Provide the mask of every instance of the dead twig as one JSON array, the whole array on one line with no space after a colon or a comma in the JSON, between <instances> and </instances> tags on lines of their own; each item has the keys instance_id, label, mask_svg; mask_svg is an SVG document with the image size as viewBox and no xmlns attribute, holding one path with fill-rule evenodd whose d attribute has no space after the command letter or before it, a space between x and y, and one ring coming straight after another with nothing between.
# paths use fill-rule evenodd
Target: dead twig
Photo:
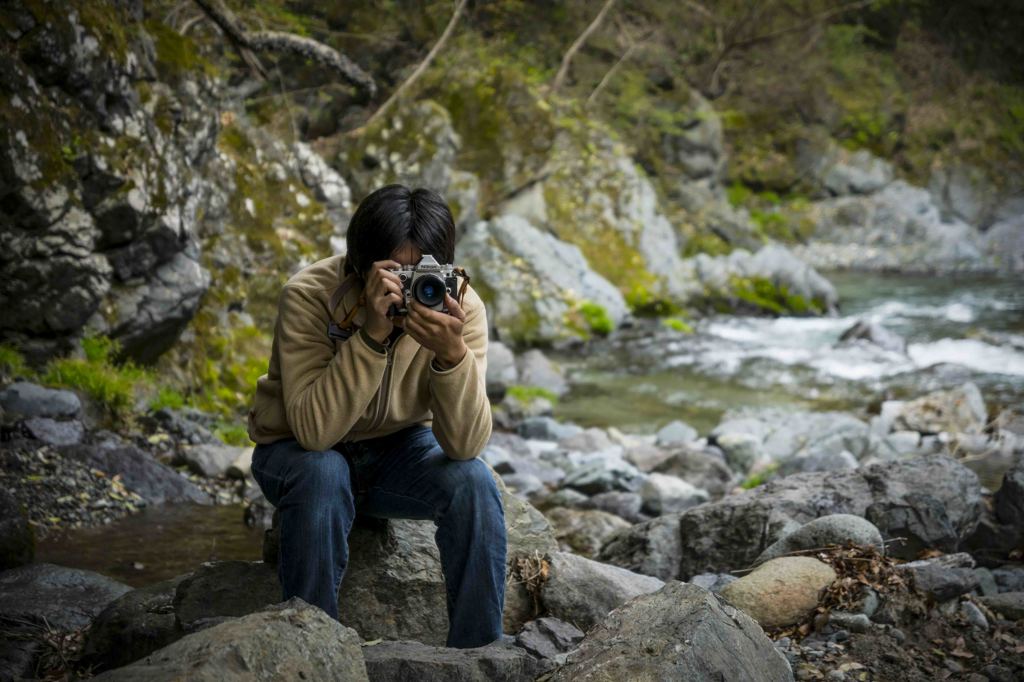
<instances>
[{"instance_id":1,"label":"dead twig","mask_svg":"<svg viewBox=\"0 0 1024 682\"><path fill-rule=\"evenodd\" d=\"M594 31L595 31L615 2L615 0L607 0L597 15L582 33L577 37L563 57L561 64L552 84L551 91L553 93L557 92L561 87L568 73L569 67L574 56Z\"/></svg>"}]
</instances>

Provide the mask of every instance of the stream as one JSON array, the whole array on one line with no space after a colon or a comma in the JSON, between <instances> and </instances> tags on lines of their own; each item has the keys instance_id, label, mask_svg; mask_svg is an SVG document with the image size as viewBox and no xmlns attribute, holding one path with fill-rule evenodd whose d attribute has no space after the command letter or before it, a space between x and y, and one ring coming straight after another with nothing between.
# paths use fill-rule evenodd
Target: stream
<instances>
[{"instance_id":1,"label":"stream","mask_svg":"<svg viewBox=\"0 0 1024 682\"><path fill-rule=\"evenodd\" d=\"M571 374L574 388L556 405L555 416L585 425L614 426L629 432L650 433L673 419L682 419L706 435L727 409L770 407L819 410L836 409L866 416L884 399L912 397L974 381L989 405L1024 406L1024 287L1014 279L951 277L942 279L855 273L828 273L839 292L842 312L834 318L759 318L719 316L699 322L693 335L677 333L646 319L612 340L599 342L584 356L554 356ZM39 542L37 560L98 571L134 586L143 586L190 571L205 560L259 559L262 534L243 525L241 506L208 507L181 505L149 509L110 525L51 537ZM875 320L908 340L906 355L863 344L836 347L838 337L860 317Z\"/></svg>"}]
</instances>

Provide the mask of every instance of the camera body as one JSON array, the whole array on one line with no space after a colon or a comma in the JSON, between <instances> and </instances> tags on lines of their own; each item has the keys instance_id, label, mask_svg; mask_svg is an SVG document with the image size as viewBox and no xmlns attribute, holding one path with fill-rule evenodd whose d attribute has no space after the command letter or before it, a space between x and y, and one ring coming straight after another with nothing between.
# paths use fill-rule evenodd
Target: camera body
<instances>
[{"instance_id":1,"label":"camera body","mask_svg":"<svg viewBox=\"0 0 1024 682\"><path fill-rule=\"evenodd\" d=\"M430 255L423 255L418 264L389 269L400 278L405 301L402 305L392 304L389 309L389 315L407 315L409 302L413 300L429 308L445 313L449 312L445 302L445 293L457 299L457 282L454 264L440 264Z\"/></svg>"}]
</instances>

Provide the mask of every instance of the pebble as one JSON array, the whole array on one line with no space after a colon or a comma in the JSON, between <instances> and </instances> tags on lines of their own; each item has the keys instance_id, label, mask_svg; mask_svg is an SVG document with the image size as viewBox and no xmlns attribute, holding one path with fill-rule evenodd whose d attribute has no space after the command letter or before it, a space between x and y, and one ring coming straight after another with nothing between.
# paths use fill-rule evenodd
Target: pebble
<instances>
[{"instance_id":1,"label":"pebble","mask_svg":"<svg viewBox=\"0 0 1024 682\"><path fill-rule=\"evenodd\" d=\"M835 632L829 639L833 642L842 642L848 640L850 636L850 632L844 629L840 629Z\"/></svg>"},{"instance_id":2,"label":"pebble","mask_svg":"<svg viewBox=\"0 0 1024 682\"><path fill-rule=\"evenodd\" d=\"M985 615L972 601L965 601L960 604L960 609L971 625L980 629L988 631L989 624Z\"/></svg>"},{"instance_id":3,"label":"pebble","mask_svg":"<svg viewBox=\"0 0 1024 682\"><path fill-rule=\"evenodd\" d=\"M892 628L889 632L890 635L900 643L904 642L906 639L906 635L901 629L897 628Z\"/></svg>"}]
</instances>

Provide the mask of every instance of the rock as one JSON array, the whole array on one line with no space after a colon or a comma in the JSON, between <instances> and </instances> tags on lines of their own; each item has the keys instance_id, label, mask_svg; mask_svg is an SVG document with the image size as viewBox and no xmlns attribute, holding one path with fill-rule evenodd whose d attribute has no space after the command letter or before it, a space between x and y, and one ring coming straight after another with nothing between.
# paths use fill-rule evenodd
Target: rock
<instances>
[{"instance_id":1,"label":"rock","mask_svg":"<svg viewBox=\"0 0 1024 682\"><path fill-rule=\"evenodd\" d=\"M516 357L516 364L520 383L527 386L536 387L549 391L561 398L568 390L568 386L561 369L547 358L540 349L531 349Z\"/></svg>"},{"instance_id":2,"label":"rock","mask_svg":"<svg viewBox=\"0 0 1024 682\"><path fill-rule=\"evenodd\" d=\"M682 547L679 529L678 515L670 515L655 518L635 525L612 536L602 547L598 555L599 560L634 572L667 580L679 575Z\"/></svg>"},{"instance_id":3,"label":"rock","mask_svg":"<svg viewBox=\"0 0 1024 682\"><path fill-rule=\"evenodd\" d=\"M558 445L561 449L586 453L615 449L616 445L603 428L589 427L580 432L558 439Z\"/></svg>"},{"instance_id":4,"label":"rock","mask_svg":"<svg viewBox=\"0 0 1024 682\"><path fill-rule=\"evenodd\" d=\"M363 648L362 652L370 679L385 682L399 682L407 680L416 680L422 682L445 682L452 680L471 682L489 682L493 680L531 681L550 669L551 665L535 658L523 648L499 641L487 645L473 648L461 649L439 646L431 646L415 641L383 641Z\"/></svg>"},{"instance_id":5,"label":"rock","mask_svg":"<svg viewBox=\"0 0 1024 682\"><path fill-rule=\"evenodd\" d=\"M519 424L518 433L522 438L556 441L579 433L583 430L574 424L567 423L563 424L550 417L539 416L526 419Z\"/></svg>"},{"instance_id":6,"label":"rock","mask_svg":"<svg viewBox=\"0 0 1024 682\"><path fill-rule=\"evenodd\" d=\"M46 388L32 383L20 381L9 385L0 392L0 405L8 419L19 417L24 418L42 417L57 418L77 417L81 410L81 404L77 395L71 391Z\"/></svg>"},{"instance_id":7,"label":"rock","mask_svg":"<svg viewBox=\"0 0 1024 682\"><path fill-rule=\"evenodd\" d=\"M837 628L844 629L856 633L865 633L871 628L871 621L867 615L860 613L852 613L841 611L831 611L829 614L829 623Z\"/></svg>"},{"instance_id":8,"label":"rock","mask_svg":"<svg viewBox=\"0 0 1024 682\"><path fill-rule=\"evenodd\" d=\"M48 417L36 417L25 420L24 425L31 437L51 445L73 445L82 441L85 431L83 424L77 420L58 421Z\"/></svg>"},{"instance_id":9,"label":"rock","mask_svg":"<svg viewBox=\"0 0 1024 682\"><path fill-rule=\"evenodd\" d=\"M981 511L980 485L975 473L943 454L892 462L876 463L853 471L804 473L771 480L750 490L690 509L678 515L681 544L680 577L747 567L769 545L784 535L787 529L825 515L840 513L862 516L873 523L886 539L901 534L912 539L910 547L903 550L887 546L890 554L905 559L904 552L919 547L955 547L975 530Z\"/></svg>"},{"instance_id":10,"label":"rock","mask_svg":"<svg viewBox=\"0 0 1024 682\"><path fill-rule=\"evenodd\" d=\"M663 447L669 447L677 445L685 445L697 439L699 435L696 429L689 425L679 420L673 420L657 431L656 436L656 445Z\"/></svg>"},{"instance_id":11,"label":"rock","mask_svg":"<svg viewBox=\"0 0 1024 682\"><path fill-rule=\"evenodd\" d=\"M244 458L248 452L250 459L252 448L241 447L228 445L206 444L182 447L178 463L186 464L194 473L211 478L221 476L240 458Z\"/></svg>"},{"instance_id":12,"label":"rock","mask_svg":"<svg viewBox=\"0 0 1024 682\"><path fill-rule=\"evenodd\" d=\"M594 558L606 540L617 532L630 527L630 523L615 515L595 509L581 510L568 509L563 507L555 507L547 510L544 515L552 522L556 536L563 551L570 551L589 558Z\"/></svg>"},{"instance_id":13,"label":"rock","mask_svg":"<svg viewBox=\"0 0 1024 682\"><path fill-rule=\"evenodd\" d=\"M618 682L622 680L742 680L781 681L794 679L788 662L753 620L716 595L697 586L672 581L656 592L638 597L617 609L588 633L582 643L550 678L552 682L579 680Z\"/></svg>"},{"instance_id":14,"label":"rock","mask_svg":"<svg viewBox=\"0 0 1024 682\"><path fill-rule=\"evenodd\" d=\"M1016 273L1024 272L1024 218L1018 215L1000 220L985 232L983 240L983 248L995 266L1001 270Z\"/></svg>"},{"instance_id":15,"label":"rock","mask_svg":"<svg viewBox=\"0 0 1024 682\"><path fill-rule=\"evenodd\" d=\"M700 489L706 490L711 497L717 499L729 492L734 476L729 467L721 457L706 452L686 449L675 449L669 456L655 465L650 471L674 476L687 482Z\"/></svg>"},{"instance_id":16,"label":"rock","mask_svg":"<svg viewBox=\"0 0 1024 682\"><path fill-rule=\"evenodd\" d=\"M601 510L615 515L631 523L640 523L649 519L647 515L641 513L641 508L643 501L639 494L630 492L616 491L611 491L600 493L589 498L568 488L560 490L557 494L567 494L571 493L580 496L583 500L564 506L575 506L586 509L591 508Z\"/></svg>"},{"instance_id":17,"label":"rock","mask_svg":"<svg viewBox=\"0 0 1024 682\"><path fill-rule=\"evenodd\" d=\"M227 469L225 473L229 478L237 480L244 480L250 477L252 457L254 448L250 447L246 447L240 449L236 458Z\"/></svg>"},{"instance_id":18,"label":"rock","mask_svg":"<svg viewBox=\"0 0 1024 682\"><path fill-rule=\"evenodd\" d=\"M489 319L501 339L520 344L571 339L590 333L586 320L577 330L568 327L565 320L581 316L580 308L586 300L601 310L613 327L618 326L628 314L628 308L618 288L592 269L578 246L563 241L517 216L505 215L471 225L456 246L456 260L474 274L481 287L493 293L489 298ZM520 383L529 384L529 378L520 375Z\"/></svg>"},{"instance_id":19,"label":"rock","mask_svg":"<svg viewBox=\"0 0 1024 682\"><path fill-rule=\"evenodd\" d=\"M624 454L625 459L635 465L639 469L644 472L648 472L653 470L659 465L672 456L672 451L657 447L652 443L639 443L625 447Z\"/></svg>"},{"instance_id":20,"label":"rock","mask_svg":"<svg viewBox=\"0 0 1024 682\"><path fill-rule=\"evenodd\" d=\"M928 559L909 562L897 565L897 570L911 576L916 588L928 594L937 602L944 602L976 590L979 586L978 578L974 571L974 560L969 554L961 552Z\"/></svg>"},{"instance_id":21,"label":"rock","mask_svg":"<svg viewBox=\"0 0 1024 682\"><path fill-rule=\"evenodd\" d=\"M1008 565L998 568L992 569L992 575L998 587L999 593L1010 592L1024 591L1024 566L1019 566Z\"/></svg>"},{"instance_id":22,"label":"rock","mask_svg":"<svg viewBox=\"0 0 1024 682\"><path fill-rule=\"evenodd\" d=\"M106 681L148 681L189 679L202 681L308 679L369 680L361 651L359 634L333 620L320 609L295 598L252 614L218 624L187 636L131 665L104 673L94 679Z\"/></svg>"},{"instance_id":23,"label":"rock","mask_svg":"<svg viewBox=\"0 0 1024 682\"><path fill-rule=\"evenodd\" d=\"M873 545L884 554L885 547L879 529L861 517L850 514L833 514L814 519L793 532L781 538L767 548L756 558L754 563L761 563L768 560L794 551L822 547L832 544L840 545L849 542L860 545Z\"/></svg>"},{"instance_id":24,"label":"rock","mask_svg":"<svg viewBox=\"0 0 1024 682\"><path fill-rule=\"evenodd\" d=\"M644 503L644 511L654 515L658 515L682 511L707 501L710 499L707 491L700 489L685 481L674 476L658 473L651 473L647 477L639 491Z\"/></svg>"},{"instance_id":25,"label":"rock","mask_svg":"<svg viewBox=\"0 0 1024 682\"><path fill-rule=\"evenodd\" d=\"M797 144L797 166L823 189L829 195L869 194L882 188L893 180L894 172L891 164L863 149L852 151L845 149L830 138L822 144L804 140Z\"/></svg>"},{"instance_id":26,"label":"rock","mask_svg":"<svg viewBox=\"0 0 1024 682\"><path fill-rule=\"evenodd\" d=\"M213 426L207 415L191 408L174 409L165 407L154 412L150 418L153 426L162 429L182 442L195 445L204 443L211 444L220 444L221 442L210 430Z\"/></svg>"},{"instance_id":27,"label":"rock","mask_svg":"<svg viewBox=\"0 0 1024 682\"><path fill-rule=\"evenodd\" d=\"M1024 619L1024 592L1004 592L997 595L978 598L983 604L995 612L1000 614L1007 619L1013 621Z\"/></svg>"},{"instance_id":28,"label":"rock","mask_svg":"<svg viewBox=\"0 0 1024 682\"><path fill-rule=\"evenodd\" d=\"M1013 467L1005 473L1002 484L993 496L993 507L996 518L1002 523L1010 525L1020 529L1024 529L1024 456L1018 457Z\"/></svg>"},{"instance_id":29,"label":"rock","mask_svg":"<svg viewBox=\"0 0 1024 682\"><path fill-rule=\"evenodd\" d=\"M13 568L0 574L0 612L6 619L41 624L45 623L55 630L63 631L85 628L110 603L131 590L128 586L92 571L68 568L46 563L36 563Z\"/></svg>"},{"instance_id":30,"label":"rock","mask_svg":"<svg viewBox=\"0 0 1024 682\"><path fill-rule=\"evenodd\" d=\"M978 590L981 596L988 596L993 594L997 594L999 590L991 570L983 567L975 567L974 572L978 580Z\"/></svg>"},{"instance_id":31,"label":"rock","mask_svg":"<svg viewBox=\"0 0 1024 682\"><path fill-rule=\"evenodd\" d=\"M564 552L551 553L550 571L548 579L541 587L541 599L549 614L568 622L585 631L605 618L609 611L638 595L658 590L665 584L661 580Z\"/></svg>"},{"instance_id":32,"label":"rock","mask_svg":"<svg viewBox=\"0 0 1024 682\"><path fill-rule=\"evenodd\" d=\"M592 457L568 473L560 485L570 487L589 495L616 490L634 492L640 488L644 480L644 475L632 465L616 454L601 453L593 453Z\"/></svg>"},{"instance_id":33,"label":"rock","mask_svg":"<svg viewBox=\"0 0 1024 682\"><path fill-rule=\"evenodd\" d=\"M971 625L979 629L987 631L989 628L989 623L983 612L972 601L964 601L959 604L961 614L966 618Z\"/></svg>"},{"instance_id":34,"label":"rock","mask_svg":"<svg viewBox=\"0 0 1024 682\"><path fill-rule=\"evenodd\" d=\"M517 384L519 380L515 357L512 351L502 342L495 340L490 340L487 349L487 370L486 374L487 394L492 401L498 401L503 398L508 387Z\"/></svg>"},{"instance_id":35,"label":"rock","mask_svg":"<svg viewBox=\"0 0 1024 682\"><path fill-rule=\"evenodd\" d=\"M281 589L275 568L262 562L232 560L203 563L194 573L180 580L176 588L173 603L177 621L185 632L191 632L202 627L205 621L222 618L244 616L260 610L281 600Z\"/></svg>"},{"instance_id":36,"label":"rock","mask_svg":"<svg viewBox=\"0 0 1024 682\"><path fill-rule=\"evenodd\" d=\"M746 575L722 588L719 594L751 616L764 628L779 627L798 622L817 606L820 594L837 576L832 567L813 557L781 557L769 560Z\"/></svg>"},{"instance_id":37,"label":"rock","mask_svg":"<svg viewBox=\"0 0 1024 682\"><path fill-rule=\"evenodd\" d=\"M969 382L958 388L947 391L938 391L905 403L894 421L894 428L912 430L927 434L944 432L955 433L977 433L982 431L987 420L987 412L984 401L978 388L974 383Z\"/></svg>"},{"instance_id":38,"label":"rock","mask_svg":"<svg viewBox=\"0 0 1024 682\"><path fill-rule=\"evenodd\" d=\"M120 474L126 487L138 494L150 504L162 504L170 502L188 502L200 504L212 504L210 496L173 469L157 461L149 454L134 446L115 444L108 447L103 445L79 444L79 445L59 447L60 453L67 458L77 460L112 476Z\"/></svg>"},{"instance_id":39,"label":"rock","mask_svg":"<svg viewBox=\"0 0 1024 682\"><path fill-rule=\"evenodd\" d=\"M569 651L577 646L584 636L583 632L571 624L553 617L543 617L528 622L516 636L516 644L523 648L536 657L553 659L558 655Z\"/></svg>"},{"instance_id":40,"label":"rock","mask_svg":"<svg viewBox=\"0 0 1024 682\"><path fill-rule=\"evenodd\" d=\"M181 638L186 633L178 622L174 609L174 599L178 586L189 574L127 592L109 605L96 617L88 631L83 647L83 661L97 672L127 665Z\"/></svg>"},{"instance_id":41,"label":"rock","mask_svg":"<svg viewBox=\"0 0 1024 682\"><path fill-rule=\"evenodd\" d=\"M35 535L24 506L5 488L0 488L0 572L33 562L35 549Z\"/></svg>"},{"instance_id":42,"label":"rock","mask_svg":"<svg viewBox=\"0 0 1024 682\"><path fill-rule=\"evenodd\" d=\"M738 579L738 577L725 573L703 573L692 577L687 582L709 590L713 592L720 592L722 588Z\"/></svg>"},{"instance_id":43,"label":"rock","mask_svg":"<svg viewBox=\"0 0 1024 682\"><path fill-rule=\"evenodd\" d=\"M907 347L906 340L878 323L867 320L858 320L855 324L844 331L839 337L839 345L849 345L862 341L875 345L885 350L905 354Z\"/></svg>"}]
</instances>

